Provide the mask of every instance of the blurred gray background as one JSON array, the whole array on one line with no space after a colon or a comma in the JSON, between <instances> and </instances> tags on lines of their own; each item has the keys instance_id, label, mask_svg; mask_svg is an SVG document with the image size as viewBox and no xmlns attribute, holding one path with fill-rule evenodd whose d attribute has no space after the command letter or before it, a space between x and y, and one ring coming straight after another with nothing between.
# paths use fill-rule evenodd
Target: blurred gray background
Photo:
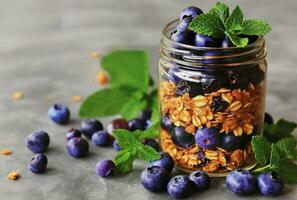
<instances>
[{"instance_id":1,"label":"blurred gray background","mask_svg":"<svg viewBox=\"0 0 297 200\"><path fill-rule=\"evenodd\" d=\"M179 16L182 9L190 5L195 5L205 10L214 4L213 0L188 1L182 0L49 0L0 0L0 7L0 149L9 147L14 153L10 156L0 156L0 200L14 200L29 199L36 200L49 199L53 200L72 199L90 200L95 199L136 199L140 200L151 199L171 199L165 194L152 194L144 190L139 183L139 174L146 164L138 161L135 171L126 176L107 179L98 178L94 172L94 167L97 161L104 158L112 158L115 152L109 148L97 148L91 145L91 152L88 158L77 160L70 158L65 151L65 132L71 127L79 127L79 120L77 113L80 104L71 102L71 96L78 95L85 97L100 87L96 83L96 74L99 68L98 61L90 58L89 53L94 50L103 54L114 48L132 48L145 49L149 51L151 58L152 74L156 77L159 43L162 29L166 23ZM278 1L274 0L237 0L239 1L223 1L230 5L240 4L248 17L264 18L272 24L273 32L266 37L267 41L269 70L268 76L267 111L277 118L283 117L292 121L297 121L297 74L296 65L297 0ZM24 144L25 137L33 131L39 129L48 131L51 137L51 147L48 153L49 163L47 174L41 175L35 175L27 170L27 163L33 155L26 148ZM63 103L71 108L73 119L70 125L61 127L56 126L47 119L47 111L49 106L56 102ZM225 189L223 180L215 181L213 188L207 191L196 195L192 198L224 200L238 198ZM297 199L297 187L287 187L282 199ZM18 170L21 174L21 178L17 182L6 180L7 174L13 170ZM19 101L13 101L10 96L16 91L22 91L26 97ZM258 195L253 195L252 199L267 199ZM111 118L106 118L101 120L106 124Z\"/></svg>"}]
</instances>

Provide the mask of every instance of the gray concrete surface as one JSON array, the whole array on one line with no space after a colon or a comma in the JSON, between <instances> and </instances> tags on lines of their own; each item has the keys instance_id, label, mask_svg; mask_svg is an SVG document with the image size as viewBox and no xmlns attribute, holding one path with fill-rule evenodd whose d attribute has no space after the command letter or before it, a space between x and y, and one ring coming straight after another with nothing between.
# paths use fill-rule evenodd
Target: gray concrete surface
<instances>
[{"instance_id":1,"label":"gray concrete surface","mask_svg":"<svg viewBox=\"0 0 297 200\"><path fill-rule=\"evenodd\" d=\"M179 15L180 10L188 5L198 5L205 10L216 1L204 0L199 1L157 0L54 0L47 1L33 0L1 0L0 6L0 149L9 147L14 153L10 156L0 156L0 200L21 200L25 199L38 200L48 199L53 200L82 200L105 199L119 200L130 199L146 200L171 199L165 194L152 194L144 190L139 183L139 175L146 163L137 162L135 171L125 176L106 179L98 178L94 172L94 167L97 161L104 158L112 158L115 152L109 148L98 148L91 145L91 152L89 157L79 160L72 159L65 152L65 132L71 127L78 127L80 119L77 115L79 104L70 102L71 95L80 95L84 97L99 88L95 82L95 75L98 69L98 62L89 58L89 51L96 50L103 53L113 48L121 47L147 49L151 56L152 72L156 78L158 51L158 47L162 28L166 23ZM297 27L297 1L293 0L280 1L262 0L237 1L249 15L264 18L272 24L273 31L267 38L269 68L267 104L267 110L277 118L283 117L297 122L297 88L296 51L297 41L296 37ZM48 131L51 137L51 145L47 154L49 159L48 172L42 175L35 175L27 170L27 164L33 154L28 151L24 144L25 137L33 131L39 129ZM70 125L64 126L56 126L47 119L47 110L55 102L67 104L72 110L72 121ZM225 200L238 198L226 190L223 180L218 180L210 190L194 195L192 199ZM297 186L287 187L282 199L297 199ZM12 170L19 170L21 177L18 181L8 181L5 176ZM17 89L25 93L25 98L20 101L12 101L11 96ZM267 199L258 195L240 199ZM104 118L102 122L106 123L110 119ZM233 5L235 1L224 1ZM46 95L50 100L43 100Z\"/></svg>"}]
</instances>

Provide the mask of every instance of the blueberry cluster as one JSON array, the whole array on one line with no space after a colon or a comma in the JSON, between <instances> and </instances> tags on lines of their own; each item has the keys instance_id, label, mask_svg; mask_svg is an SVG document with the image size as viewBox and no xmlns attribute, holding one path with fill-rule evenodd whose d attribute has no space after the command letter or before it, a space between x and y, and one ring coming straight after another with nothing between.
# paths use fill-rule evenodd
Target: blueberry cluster
<instances>
[{"instance_id":1,"label":"blueberry cluster","mask_svg":"<svg viewBox=\"0 0 297 200\"><path fill-rule=\"evenodd\" d=\"M174 166L174 162L172 158L169 154L165 153L161 153L161 157L159 160L153 161L149 164L148 168L143 171L140 178L143 187L152 192L160 192L167 189L169 195L175 198L184 198L189 196L196 191L207 189L210 185L210 177L206 173L202 171L198 171L192 172L189 176L183 175L178 175L171 177L171 173Z\"/></svg>"}]
</instances>

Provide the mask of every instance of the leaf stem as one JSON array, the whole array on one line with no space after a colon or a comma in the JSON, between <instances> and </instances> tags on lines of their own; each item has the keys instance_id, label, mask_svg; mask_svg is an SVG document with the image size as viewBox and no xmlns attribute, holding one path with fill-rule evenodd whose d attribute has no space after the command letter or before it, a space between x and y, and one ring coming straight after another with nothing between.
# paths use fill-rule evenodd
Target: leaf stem
<instances>
[{"instance_id":1,"label":"leaf stem","mask_svg":"<svg viewBox=\"0 0 297 200\"><path fill-rule=\"evenodd\" d=\"M252 171L255 173L261 172L265 170L270 168L271 166L269 163L268 165L258 168Z\"/></svg>"}]
</instances>

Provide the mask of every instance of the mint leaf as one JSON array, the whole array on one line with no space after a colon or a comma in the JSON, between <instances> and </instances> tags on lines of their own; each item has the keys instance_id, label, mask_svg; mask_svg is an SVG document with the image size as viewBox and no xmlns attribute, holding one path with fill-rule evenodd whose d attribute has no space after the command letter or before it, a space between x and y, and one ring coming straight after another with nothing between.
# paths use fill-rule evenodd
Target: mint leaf
<instances>
[{"instance_id":1,"label":"mint leaf","mask_svg":"<svg viewBox=\"0 0 297 200\"><path fill-rule=\"evenodd\" d=\"M276 171L284 182L288 184L292 184L297 183L297 165L291 161L289 160L284 160L279 162L279 168L273 171Z\"/></svg>"},{"instance_id":2,"label":"mint leaf","mask_svg":"<svg viewBox=\"0 0 297 200\"><path fill-rule=\"evenodd\" d=\"M133 163L135 159L135 155L132 153L131 149L126 149L118 152L115 158L114 163L115 161L116 170L120 173L125 174L131 172L133 168Z\"/></svg>"},{"instance_id":3,"label":"mint leaf","mask_svg":"<svg viewBox=\"0 0 297 200\"><path fill-rule=\"evenodd\" d=\"M292 137L291 133L292 133L297 126L297 124L293 122L288 121L283 119L281 119L274 124L270 125L266 123L264 125L264 136L270 141L275 142L283 138L290 137Z\"/></svg>"},{"instance_id":4,"label":"mint leaf","mask_svg":"<svg viewBox=\"0 0 297 200\"><path fill-rule=\"evenodd\" d=\"M296 141L292 138L286 138L277 142L276 145L279 150L279 154L282 159L297 159Z\"/></svg>"},{"instance_id":5,"label":"mint leaf","mask_svg":"<svg viewBox=\"0 0 297 200\"><path fill-rule=\"evenodd\" d=\"M139 92L140 93L133 93L135 94L134 98L132 95L130 98L123 107L121 111L123 117L128 120L138 115L142 109L143 110L146 107L147 103L148 102L141 98L143 98L143 93Z\"/></svg>"},{"instance_id":6,"label":"mint leaf","mask_svg":"<svg viewBox=\"0 0 297 200\"><path fill-rule=\"evenodd\" d=\"M252 147L255 154L255 157L258 163L261 163L259 164L263 165L267 164L270 158L271 152L271 145L266 139L259 136L253 136L252 139Z\"/></svg>"},{"instance_id":7,"label":"mint leaf","mask_svg":"<svg viewBox=\"0 0 297 200\"><path fill-rule=\"evenodd\" d=\"M239 6L236 6L236 7L233 11L230 16L226 21L226 29L229 31L239 31L241 28L241 26L243 22L244 18L243 13Z\"/></svg>"},{"instance_id":8,"label":"mint leaf","mask_svg":"<svg viewBox=\"0 0 297 200\"><path fill-rule=\"evenodd\" d=\"M249 39L247 38L243 38L239 37L235 34L233 34L229 32L225 31L227 32L225 32L226 34L230 39L233 44L238 47L244 47L248 45Z\"/></svg>"},{"instance_id":9,"label":"mint leaf","mask_svg":"<svg viewBox=\"0 0 297 200\"><path fill-rule=\"evenodd\" d=\"M151 125L149 128L144 131L140 131L139 137L138 140L154 138L158 137L159 133L159 123L158 123Z\"/></svg>"},{"instance_id":10,"label":"mint leaf","mask_svg":"<svg viewBox=\"0 0 297 200\"><path fill-rule=\"evenodd\" d=\"M218 39L223 39L224 37L224 25L220 18L216 15L209 13L205 13L207 14L202 14L198 16L193 19L189 26L189 29L197 33L202 34L209 36L211 36Z\"/></svg>"},{"instance_id":11,"label":"mint leaf","mask_svg":"<svg viewBox=\"0 0 297 200\"><path fill-rule=\"evenodd\" d=\"M271 147L270 161L270 165L269 169L277 168L279 166L279 162L281 158L279 152L278 148L276 144L272 144Z\"/></svg>"},{"instance_id":12,"label":"mint leaf","mask_svg":"<svg viewBox=\"0 0 297 200\"><path fill-rule=\"evenodd\" d=\"M245 20L242 25L242 30L240 32L241 34L250 35L255 35L259 36L264 35L270 32L271 30L271 28L269 24L265 21L261 19L247 19L249 20Z\"/></svg>"},{"instance_id":13,"label":"mint leaf","mask_svg":"<svg viewBox=\"0 0 297 200\"><path fill-rule=\"evenodd\" d=\"M79 115L82 117L87 118L96 117L109 116L121 113L121 112L123 108L135 93L138 93L138 91L133 91L124 87L120 87L122 88L107 88L96 92L87 98L82 104L79 111Z\"/></svg>"},{"instance_id":14,"label":"mint leaf","mask_svg":"<svg viewBox=\"0 0 297 200\"><path fill-rule=\"evenodd\" d=\"M143 51L131 50L118 50L112 52L101 59L101 64L104 69L108 72L111 77L111 82L112 87L118 87L124 85L131 86L136 88L143 92L147 92L149 84L149 63L148 56L147 52Z\"/></svg>"},{"instance_id":15,"label":"mint leaf","mask_svg":"<svg viewBox=\"0 0 297 200\"><path fill-rule=\"evenodd\" d=\"M113 131L113 135L117 141L120 147L122 147L124 149L129 148L136 144L137 141L131 132L127 130L122 129L118 129Z\"/></svg>"},{"instance_id":16,"label":"mint leaf","mask_svg":"<svg viewBox=\"0 0 297 200\"><path fill-rule=\"evenodd\" d=\"M216 7L214 7L208 12L211 14L215 15L220 18L223 23L224 23L229 16L229 7L227 5L220 2L217 2L215 6Z\"/></svg>"},{"instance_id":17,"label":"mint leaf","mask_svg":"<svg viewBox=\"0 0 297 200\"><path fill-rule=\"evenodd\" d=\"M153 148L147 145L139 144L141 145L137 146L137 158L139 158L139 159L147 161L158 160L160 159L160 154Z\"/></svg>"}]
</instances>

